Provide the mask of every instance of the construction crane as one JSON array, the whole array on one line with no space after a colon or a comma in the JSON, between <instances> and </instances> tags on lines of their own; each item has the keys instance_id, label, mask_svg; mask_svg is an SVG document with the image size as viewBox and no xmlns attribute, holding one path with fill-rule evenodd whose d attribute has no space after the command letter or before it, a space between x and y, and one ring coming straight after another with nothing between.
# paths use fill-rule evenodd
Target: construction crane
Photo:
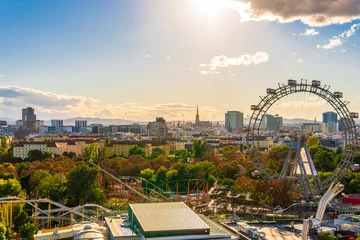
<instances>
[{"instance_id":1,"label":"construction crane","mask_svg":"<svg viewBox=\"0 0 360 240\"><path fill-rule=\"evenodd\" d=\"M301 239L304 240L309 240L308 235L310 232L310 239L316 240L318 239L318 235L323 217L326 209L327 204L337 195L344 190L344 185L338 183L334 185L334 183L332 183L327 191L322 197L319 202L317 211L315 217L316 218L312 218L304 220L301 235Z\"/></svg>"}]
</instances>

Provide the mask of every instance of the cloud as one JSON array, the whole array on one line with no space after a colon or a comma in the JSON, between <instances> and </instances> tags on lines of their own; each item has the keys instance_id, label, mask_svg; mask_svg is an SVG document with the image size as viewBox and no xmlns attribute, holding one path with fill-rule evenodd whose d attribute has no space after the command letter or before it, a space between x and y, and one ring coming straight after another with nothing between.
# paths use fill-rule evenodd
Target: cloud
<instances>
[{"instance_id":1,"label":"cloud","mask_svg":"<svg viewBox=\"0 0 360 240\"><path fill-rule=\"evenodd\" d=\"M196 106L179 103L156 104L150 105L143 105L135 103L108 104L96 99L80 96L74 96L51 93L52 92L45 92L29 88L23 88L15 86L9 86L7 87L0 87L0 114L4 117L21 118L21 109L25 107L30 106L34 108L38 119L64 118L75 117L92 117L115 118L134 120L153 121L158 116L162 116L168 120L193 120L196 112ZM200 108L200 114L202 119L210 120L213 115L222 116L224 111L211 107L204 106Z\"/></svg>"},{"instance_id":2,"label":"cloud","mask_svg":"<svg viewBox=\"0 0 360 240\"><path fill-rule=\"evenodd\" d=\"M283 23L288 23L296 21L300 21L309 26L325 26L333 24L341 24L354 21L352 20L360 19L360 9L358 0L281 0L229 0L226 7L234 9L239 13L241 22L252 21L275 21Z\"/></svg>"},{"instance_id":3,"label":"cloud","mask_svg":"<svg viewBox=\"0 0 360 240\"><path fill-rule=\"evenodd\" d=\"M331 49L342 45L344 41L355 34L356 32L360 27L360 23L356 24L353 24L349 29L338 35L333 37L327 41L330 41L326 44L322 46L319 45L316 47L326 49Z\"/></svg>"},{"instance_id":4,"label":"cloud","mask_svg":"<svg viewBox=\"0 0 360 240\"><path fill-rule=\"evenodd\" d=\"M296 55L296 52L291 53L294 55Z\"/></svg>"},{"instance_id":5,"label":"cloud","mask_svg":"<svg viewBox=\"0 0 360 240\"><path fill-rule=\"evenodd\" d=\"M167 56L166 59L169 60L170 58L170 56Z\"/></svg>"},{"instance_id":6,"label":"cloud","mask_svg":"<svg viewBox=\"0 0 360 240\"><path fill-rule=\"evenodd\" d=\"M306 30L304 33L300 33L300 35L307 36L312 36L317 35L320 33L318 32L313 28L310 29L306 29Z\"/></svg>"},{"instance_id":7,"label":"cloud","mask_svg":"<svg viewBox=\"0 0 360 240\"><path fill-rule=\"evenodd\" d=\"M339 50L340 52L344 53L348 50L344 49Z\"/></svg>"},{"instance_id":8,"label":"cloud","mask_svg":"<svg viewBox=\"0 0 360 240\"><path fill-rule=\"evenodd\" d=\"M299 63L303 63L304 62L302 58L300 58L296 61Z\"/></svg>"},{"instance_id":9,"label":"cloud","mask_svg":"<svg viewBox=\"0 0 360 240\"><path fill-rule=\"evenodd\" d=\"M151 56L150 55L146 55L143 57L147 58L151 58Z\"/></svg>"},{"instance_id":10,"label":"cloud","mask_svg":"<svg viewBox=\"0 0 360 240\"><path fill-rule=\"evenodd\" d=\"M292 33L293 36L296 36L296 33Z\"/></svg>"},{"instance_id":11,"label":"cloud","mask_svg":"<svg viewBox=\"0 0 360 240\"><path fill-rule=\"evenodd\" d=\"M208 73L208 71L204 70L199 70L199 72L203 75L207 75Z\"/></svg>"}]
</instances>

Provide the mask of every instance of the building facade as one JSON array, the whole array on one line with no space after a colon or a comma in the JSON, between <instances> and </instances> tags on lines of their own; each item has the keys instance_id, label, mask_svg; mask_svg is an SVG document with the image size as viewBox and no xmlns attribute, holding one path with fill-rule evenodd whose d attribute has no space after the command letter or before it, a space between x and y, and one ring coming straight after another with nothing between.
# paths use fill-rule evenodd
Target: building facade
<instances>
[{"instance_id":1,"label":"building facade","mask_svg":"<svg viewBox=\"0 0 360 240\"><path fill-rule=\"evenodd\" d=\"M227 111L229 112L225 113L225 129L229 132L236 132L241 133L243 129L243 113L238 111Z\"/></svg>"},{"instance_id":2,"label":"building facade","mask_svg":"<svg viewBox=\"0 0 360 240\"><path fill-rule=\"evenodd\" d=\"M58 128L62 126L64 126L63 121L64 120L56 119L52 119L51 122L51 126L54 127Z\"/></svg>"},{"instance_id":3,"label":"building facade","mask_svg":"<svg viewBox=\"0 0 360 240\"><path fill-rule=\"evenodd\" d=\"M261 128L266 130L273 131L277 131L283 128L283 120L280 116L276 114L276 115L265 114L265 115L261 123Z\"/></svg>"},{"instance_id":4,"label":"building facade","mask_svg":"<svg viewBox=\"0 0 360 240\"><path fill-rule=\"evenodd\" d=\"M75 127L80 128L87 127L87 120L75 120Z\"/></svg>"},{"instance_id":5,"label":"building facade","mask_svg":"<svg viewBox=\"0 0 360 240\"><path fill-rule=\"evenodd\" d=\"M29 107L22 109L22 125L24 128L35 129L36 125L36 115L34 113L34 109L30 107Z\"/></svg>"}]
</instances>

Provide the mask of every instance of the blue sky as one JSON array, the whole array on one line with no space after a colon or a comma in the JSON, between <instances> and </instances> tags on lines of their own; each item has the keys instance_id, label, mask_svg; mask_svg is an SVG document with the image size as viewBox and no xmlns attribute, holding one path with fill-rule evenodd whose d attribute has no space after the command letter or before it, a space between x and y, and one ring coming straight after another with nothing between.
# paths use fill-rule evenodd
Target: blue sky
<instances>
[{"instance_id":1,"label":"blue sky","mask_svg":"<svg viewBox=\"0 0 360 240\"><path fill-rule=\"evenodd\" d=\"M345 99L350 101L350 109L358 112L359 48L360 7L356 0L320 0L315 3L309 0L276 0L271 2L263 0L184 0L174 1L162 0L74 1L70 0L56 1L22 1L2 0L0 4L0 113L2 117L21 118L21 108L28 106L34 107L39 118L95 117L118 118L137 120L151 120L158 116L162 116L169 120L194 120L196 105L200 105L200 115L203 120L223 120L225 110L238 110L250 114L249 105L257 103L267 87L276 87L278 82L285 82L289 79L319 79L325 84L331 85L333 90L344 91ZM299 104L299 110L291 115L284 107L273 110L287 117L299 117L304 111L303 101L316 101L305 97L288 99ZM320 116L322 109L328 110L325 104L313 107L307 105L309 117ZM340 2L344 5L333 5Z\"/></svg>"}]
</instances>

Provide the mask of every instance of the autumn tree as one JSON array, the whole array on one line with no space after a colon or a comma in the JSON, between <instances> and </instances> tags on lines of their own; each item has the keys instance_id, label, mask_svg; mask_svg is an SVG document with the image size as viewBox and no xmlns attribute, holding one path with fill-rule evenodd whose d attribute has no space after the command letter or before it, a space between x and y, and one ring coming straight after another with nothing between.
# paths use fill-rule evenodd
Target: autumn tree
<instances>
[{"instance_id":1,"label":"autumn tree","mask_svg":"<svg viewBox=\"0 0 360 240\"><path fill-rule=\"evenodd\" d=\"M320 144L320 139L316 136L309 136L307 142L307 147L309 148L313 146L319 146Z\"/></svg>"}]
</instances>

